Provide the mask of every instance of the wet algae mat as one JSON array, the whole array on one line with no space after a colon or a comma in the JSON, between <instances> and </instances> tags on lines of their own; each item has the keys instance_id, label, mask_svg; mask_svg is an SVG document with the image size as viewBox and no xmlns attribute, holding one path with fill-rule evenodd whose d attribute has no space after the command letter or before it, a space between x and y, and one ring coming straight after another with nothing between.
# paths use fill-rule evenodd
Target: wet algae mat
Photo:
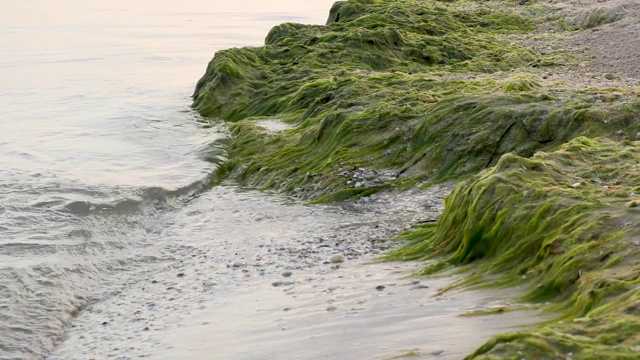
<instances>
[{"instance_id":1,"label":"wet algae mat","mask_svg":"<svg viewBox=\"0 0 640 360\"><path fill-rule=\"evenodd\" d=\"M318 203L367 196L379 191L453 180L462 181L446 201L446 211L438 223L419 226L401 237L407 244L387 257L391 259L433 259L423 273L457 270L472 273L462 285L523 286L529 290L524 300L539 303L559 314L556 320L531 330L495 337L469 358L637 358L640 354L640 266L637 259L640 237L636 230L640 200L640 159L637 140L640 105L635 87L589 85L569 75L583 59L571 52L540 51L540 43L561 41L575 31L618 20L602 11L580 17L534 2L521 7L514 2L351 0L334 4L325 27L285 23L270 30L263 47L227 49L216 53L194 93L194 106L203 116L230 122L232 137L228 140L226 157L211 181L231 180L250 186L286 192ZM567 72L564 82L547 80L546 71ZM276 121L288 124L276 132L260 124Z\"/></svg>"}]
</instances>

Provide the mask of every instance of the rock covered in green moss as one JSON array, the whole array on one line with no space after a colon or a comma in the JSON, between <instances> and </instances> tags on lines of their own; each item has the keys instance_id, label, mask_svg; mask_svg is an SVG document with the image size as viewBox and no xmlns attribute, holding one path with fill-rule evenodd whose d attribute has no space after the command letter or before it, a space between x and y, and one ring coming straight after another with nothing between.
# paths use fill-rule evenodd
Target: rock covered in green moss
<instances>
[{"instance_id":1,"label":"rock covered in green moss","mask_svg":"<svg viewBox=\"0 0 640 360\"><path fill-rule=\"evenodd\" d=\"M633 359L640 354L640 248L639 235L640 211L626 205L640 198L640 142L616 142L602 138L594 140L581 137L569 141L552 153L538 153L529 159L510 154L504 155L495 166L461 183L446 200L445 211L438 223L411 232L404 236L411 242L390 257L408 259L431 258L439 259L423 271L429 273L456 266L470 265L473 269L475 281L482 281L485 275L500 273L498 284L523 284L529 289L525 299L531 301L557 301L554 309L561 310L561 322L552 323L540 329L498 336L476 352L474 356L490 359L522 357L540 359L551 359L571 357L578 359Z\"/></svg>"},{"instance_id":2,"label":"rock covered in green moss","mask_svg":"<svg viewBox=\"0 0 640 360\"><path fill-rule=\"evenodd\" d=\"M419 179L438 181L472 174L496 163L502 153L513 151L528 157L537 150L557 145L577 135L606 134L634 138L638 129L635 121L640 104L636 101L618 101L622 96L613 89L588 89L577 91L572 87L548 82L532 72L535 66L546 63L545 56L514 41L514 37L525 36L533 29L532 22L519 15L465 2L353 0L334 4L326 27L286 23L276 27L270 32L263 47L224 50L217 53L196 88L194 106L201 114L236 122L229 148L229 161L221 167L215 178L229 177L248 185L300 193L309 199L339 200L352 196L362 196L397 183L410 184ZM339 174L359 168L395 174L396 183L385 177L359 188ZM254 119L274 119L292 125L292 129L273 134L263 131L255 124Z\"/></svg>"},{"instance_id":3,"label":"rock covered in green moss","mask_svg":"<svg viewBox=\"0 0 640 360\"><path fill-rule=\"evenodd\" d=\"M318 26L287 23L274 27L266 38L264 47L220 50L209 64L205 76L198 82L194 96L194 106L203 115L220 117L230 120L237 120L249 116L268 116L280 112L307 108L320 96L316 91L329 90L330 84L321 80L335 76L345 76L349 71L420 72L437 66L448 71L467 71L490 72L520 67L536 59L533 53L519 46L508 46L496 36L504 32L528 32L531 28L530 22L522 17L498 12L460 11L436 1L396 1L352 0L337 3L332 7L327 26Z\"/></svg>"}]
</instances>

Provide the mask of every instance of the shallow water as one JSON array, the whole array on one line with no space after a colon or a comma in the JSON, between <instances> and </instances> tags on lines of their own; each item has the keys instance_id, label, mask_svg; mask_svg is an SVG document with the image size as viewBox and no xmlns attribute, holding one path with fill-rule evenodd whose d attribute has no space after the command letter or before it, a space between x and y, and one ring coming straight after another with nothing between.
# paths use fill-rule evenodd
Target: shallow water
<instances>
[{"instance_id":1,"label":"shallow water","mask_svg":"<svg viewBox=\"0 0 640 360\"><path fill-rule=\"evenodd\" d=\"M171 241L161 235L174 209L181 207L188 196L205 189L202 182L213 167L208 161L211 143L225 135L215 129L204 129L190 107L192 89L216 50L235 46L260 45L269 28L284 21L323 23L332 0L238 1L203 0L163 1L30 0L3 2L0 17L0 164L0 359L38 358L49 352L67 320L81 307L120 290L123 284L176 261L176 255L163 249ZM196 224L180 224L191 229L190 236L199 236ZM219 201L238 201L232 198Z\"/></svg>"},{"instance_id":2,"label":"shallow water","mask_svg":"<svg viewBox=\"0 0 640 360\"><path fill-rule=\"evenodd\" d=\"M349 290L344 296L355 299L370 296L372 283L398 278L396 273L384 271L367 281L356 280L372 268L356 264L339 269L325 263L328 256L339 252L351 256L380 252L374 241L403 225L397 219L432 219L440 211L442 194L428 194L412 207L402 199L390 205L381 200L351 211L329 206L304 207L287 199L227 186L210 188L205 181L214 166L209 160L217 152L212 144L225 136L224 129L203 127L201 118L190 109L192 89L216 50L235 46L260 45L271 26L287 21L323 24L333 0L226 1L214 0L155 1L33 0L4 3L0 18L0 154L0 359L42 359L52 354L51 359L126 358L145 356L156 358L260 358L262 353L284 358L336 358L341 352L329 352L325 340L344 348L350 345L330 337L316 343L318 327L329 331L371 329L372 341L390 340L389 354L418 342L427 350L441 345L408 335L410 330L425 326L425 322L450 321L418 316L416 308L388 308L395 298L389 297L362 311L368 321L325 320L324 288L337 286ZM462 297L460 302L441 302L429 314L447 310L453 316L467 307L487 302L487 294ZM449 354L461 354L503 328L499 320L472 344L463 344L461 332L444 347ZM272 322L298 328L301 350L271 331ZM295 298L301 301L290 318L282 318L280 306ZM291 287L271 286L284 271L294 271ZM410 287L404 287L402 301L429 302L427 293L414 298ZM407 311L392 326L375 328L391 316L389 311ZM201 337L207 333L234 335L228 343ZM267 304L266 318L252 316L265 308L252 306L256 296ZM361 346L341 353L362 357L366 353ZM251 350L239 346L244 338L253 341ZM227 346L218 350L202 346L202 342ZM285 130L274 121L267 130ZM331 315L343 316L341 305ZM277 352L289 348L297 353Z\"/></svg>"}]
</instances>

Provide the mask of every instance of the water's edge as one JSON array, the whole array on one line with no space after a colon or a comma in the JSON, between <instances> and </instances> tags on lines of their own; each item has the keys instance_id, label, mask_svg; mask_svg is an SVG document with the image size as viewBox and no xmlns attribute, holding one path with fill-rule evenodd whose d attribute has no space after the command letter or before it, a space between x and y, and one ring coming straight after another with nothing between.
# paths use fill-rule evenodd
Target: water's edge
<instances>
[{"instance_id":1,"label":"water's edge","mask_svg":"<svg viewBox=\"0 0 640 360\"><path fill-rule=\"evenodd\" d=\"M179 259L175 265L132 283L126 290L84 310L68 330L68 336L49 359L84 359L88 357L126 359L142 357L169 359L198 358L251 359L262 358L305 359L363 358L381 359L412 351L419 358L459 359L489 339L492 335L539 321L532 310L477 317L458 317L463 313L513 306L512 299L518 292L473 291L436 294L458 278L417 279L409 276L417 264L369 264L390 245L382 240L421 219L437 217L442 210L442 200L452 188L448 185L434 187L428 190L374 196L366 202L356 202L347 206L309 206L284 202L281 197L219 187L201 195L190 204L188 212L216 213L213 197L238 196L254 205L249 211L244 204L228 204L242 216L225 219L225 234L220 233L216 224L209 224L201 230L211 234L211 243L193 243L178 236L183 246L173 254Z\"/></svg>"}]
</instances>

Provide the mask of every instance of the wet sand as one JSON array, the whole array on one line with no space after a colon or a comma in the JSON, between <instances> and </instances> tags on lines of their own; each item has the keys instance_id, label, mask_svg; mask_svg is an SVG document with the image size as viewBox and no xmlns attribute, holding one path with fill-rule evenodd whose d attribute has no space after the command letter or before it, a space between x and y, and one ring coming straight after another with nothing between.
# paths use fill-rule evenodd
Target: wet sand
<instances>
[{"instance_id":1,"label":"wet sand","mask_svg":"<svg viewBox=\"0 0 640 360\"><path fill-rule=\"evenodd\" d=\"M496 306L508 305L494 294L483 292L469 292L455 293L444 296L433 296L437 289L448 283L452 279L428 280L418 284L414 281L399 277L413 266L355 264L343 269L300 275L305 279L285 289L275 289L263 283L225 295L216 306L193 313L185 319L183 331L169 331L163 339L168 348L161 355L169 359L384 359L410 353L416 358L460 359L487 340L492 333L513 330L524 323L534 321L534 314L530 312L515 312L497 315L464 318L457 316L463 311ZM201 319L213 319L208 322Z\"/></svg>"},{"instance_id":2,"label":"wet sand","mask_svg":"<svg viewBox=\"0 0 640 360\"><path fill-rule=\"evenodd\" d=\"M484 316L460 317L462 313L512 305L510 300L518 291L452 291L437 297L438 290L451 284L456 278L417 278L409 276L421 263L367 263L390 244L375 240L398 231L419 218L436 216L441 210L441 198L449 192L449 187L435 187L429 190L397 195L382 195L351 205L351 209L270 202L265 196L259 206L263 215L245 213L235 229L224 218L226 233L218 235L216 242L187 244L173 254L179 261L154 275L134 283L120 293L84 309L68 330L68 337L48 359L131 359L138 358L171 359L386 359L405 354L424 359L461 359L495 334L513 330L540 320L534 311L516 311ZM333 263L328 259L337 254L344 256L344 262ZM206 198L189 208L207 207ZM255 201L259 196L247 194Z\"/></svg>"}]
</instances>

